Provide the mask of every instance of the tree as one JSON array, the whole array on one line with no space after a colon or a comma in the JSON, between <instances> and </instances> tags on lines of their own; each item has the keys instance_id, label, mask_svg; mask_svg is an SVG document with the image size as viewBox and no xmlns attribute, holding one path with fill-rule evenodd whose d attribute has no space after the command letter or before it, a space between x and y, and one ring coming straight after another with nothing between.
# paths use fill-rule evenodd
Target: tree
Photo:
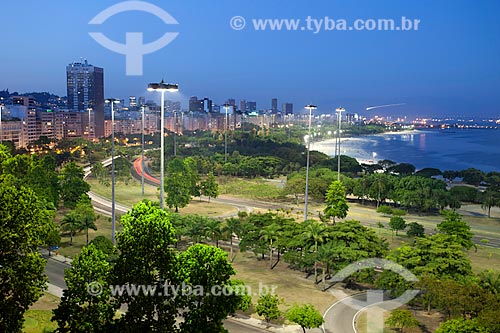
<instances>
[{"instance_id":1,"label":"tree","mask_svg":"<svg viewBox=\"0 0 500 333\"><path fill-rule=\"evenodd\" d=\"M222 224L220 220L216 219L211 219L210 217L206 223L206 228L207 236L212 239L212 240L217 248L220 237L222 236Z\"/></svg>"},{"instance_id":2,"label":"tree","mask_svg":"<svg viewBox=\"0 0 500 333\"><path fill-rule=\"evenodd\" d=\"M233 254L233 236L238 234L241 228L241 224L239 219L234 218L230 218L225 221L225 225L222 229L223 233L226 233L230 240L230 257L231 263L234 259Z\"/></svg>"},{"instance_id":3,"label":"tree","mask_svg":"<svg viewBox=\"0 0 500 333\"><path fill-rule=\"evenodd\" d=\"M415 275L420 276L427 274L439 278L461 279L471 275L471 265L470 260L463 250L462 245L458 243L455 237L443 234L435 234L435 235L416 238L413 246L405 245L391 251L387 258L396 262L411 270Z\"/></svg>"},{"instance_id":4,"label":"tree","mask_svg":"<svg viewBox=\"0 0 500 333\"><path fill-rule=\"evenodd\" d=\"M395 188L392 199L407 208L415 208L421 211L428 211L432 209L440 208L448 205L449 197L448 199L446 188L446 183L439 180L412 175L401 178L395 184Z\"/></svg>"},{"instance_id":5,"label":"tree","mask_svg":"<svg viewBox=\"0 0 500 333\"><path fill-rule=\"evenodd\" d=\"M445 220L438 224L437 227L440 232L444 234L456 237L458 243L466 249L470 249L474 244L472 240L473 235L467 222L463 221L461 215L454 211L441 211L442 215L445 216Z\"/></svg>"},{"instance_id":6,"label":"tree","mask_svg":"<svg viewBox=\"0 0 500 333\"><path fill-rule=\"evenodd\" d=\"M108 175L108 171L103 165L101 162L96 162L92 165L91 170L91 175L97 179L99 183L103 185L108 186L110 185L110 183Z\"/></svg>"},{"instance_id":7,"label":"tree","mask_svg":"<svg viewBox=\"0 0 500 333\"><path fill-rule=\"evenodd\" d=\"M89 184L85 182L84 177L84 172L81 167L77 166L75 162L70 162L65 164L61 171L59 176L60 196L63 201L64 205L69 208L74 208L77 202L83 194L87 193L90 189Z\"/></svg>"},{"instance_id":8,"label":"tree","mask_svg":"<svg viewBox=\"0 0 500 333\"><path fill-rule=\"evenodd\" d=\"M390 197L393 190L393 180L394 176L387 174L376 173L378 174L372 174L367 176L366 180L368 183L367 195L371 198L377 201L377 207L388 198Z\"/></svg>"},{"instance_id":9,"label":"tree","mask_svg":"<svg viewBox=\"0 0 500 333\"><path fill-rule=\"evenodd\" d=\"M25 311L41 296L46 284L47 278L44 272L46 262L39 253L37 247L42 245L47 233L52 227L52 221L48 220L40 202L32 191L23 187L18 188L4 183L0 187L0 326L0 332L20 332L23 325Z\"/></svg>"},{"instance_id":10,"label":"tree","mask_svg":"<svg viewBox=\"0 0 500 333\"><path fill-rule=\"evenodd\" d=\"M63 292L60 304L53 312L54 313L53 320L57 322L58 326L57 332L61 333L72 332L102 332L109 331L109 327L112 323L116 308L110 301L111 295L108 279L110 271L110 267L105 254L91 244L82 249L81 253L73 259L71 269L65 271L65 281L68 287Z\"/></svg>"},{"instance_id":11,"label":"tree","mask_svg":"<svg viewBox=\"0 0 500 333\"><path fill-rule=\"evenodd\" d=\"M441 170L434 168L425 168L416 172L415 174L419 176L430 178L434 176L438 176L443 174L442 173Z\"/></svg>"},{"instance_id":12,"label":"tree","mask_svg":"<svg viewBox=\"0 0 500 333\"><path fill-rule=\"evenodd\" d=\"M327 191L325 200L326 206L324 210L325 216L328 218L333 218L334 223L336 218L346 218L349 207L346 200L345 195L345 188L340 181L333 181L329 187L328 191Z\"/></svg>"},{"instance_id":13,"label":"tree","mask_svg":"<svg viewBox=\"0 0 500 333\"><path fill-rule=\"evenodd\" d=\"M436 333L489 333L491 332L481 325L477 319L470 319L458 318L456 319L452 319L440 324L439 328L436 331Z\"/></svg>"},{"instance_id":14,"label":"tree","mask_svg":"<svg viewBox=\"0 0 500 333\"><path fill-rule=\"evenodd\" d=\"M423 237L424 235L424 230L425 232L424 226L416 222L412 222L407 225L409 228L407 232L407 236L410 237Z\"/></svg>"},{"instance_id":15,"label":"tree","mask_svg":"<svg viewBox=\"0 0 500 333\"><path fill-rule=\"evenodd\" d=\"M447 181L452 182L455 178L459 177L459 173L460 172L451 170L447 170L442 173L444 179L449 180Z\"/></svg>"},{"instance_id":16,"label":"tree","mask_svg":"<svg viewBox=\"0 0 500 333\"><path fill-rule=\"evenodd\" d=\"M402 217L398 216L392 216L389 223L389 228L390 226L391 230L396 231L396 236L398 235L398 231L404 230L406 227L406 222Z\"/></svg>"},{"instance_id":17,"label":"tree","mask_svg":"<svg viewBox=\"0 0 500 333\"><path fill-rule=\"evenodd\" d=\"M309 222L306 227L305 235L304 235L307 240L312 240L314 243L314 250L315 256L317 255L318 251L318 243L323 243L326 235L326 229L324 225L320 223L318 223L314 221L309 221ZM314 263L314 267L315 283L317 282L317 264L315 259Z\"/></svg>"},{"instance_id":18,"label":"tree","mask_svg":"<svg viewBox=\"0 0 500 333\"><path fill-rule=\"evenodd\" d=\"M122 216L121 221L124 230L117 234L117 248L120 254L117 259L110 275L112 285L135 285L156 286L162 290L165 285L176 286L182 284L178 272L178 262L173 246L176 241L175 232L170 222L170 214L150 201L145 200L134 206L127 214ZM118 330L129 332L175 332L178 312L178 304L174 295L170 294L160 296L153 292L133 294L126 293L115 296L117 304L128 304L128 311L117 320Z\"/></svg>"},{"instance_id":19,"label":"tree","mask_svg":"<svg viewBox=\"0 0 500 333\"><path fill-rule=\"evenodd\" d=\"M305 189L305 176L302 174L298 174L298 172L295 176L291 177L288 178L285 186L283 190L284 194L289 195L293 195L295 199L296 204L298 205L299 203L299 197L304 195Z\"/></svg>"},{"instance_id":20,"label":"tree","mask_svg":"<svg viewBox=\"0 0 500 333\"><path fill-rule=\"evenodd\" d=\"M70 236L70 245L73 245L73 238L74 234L78 232L80 230L80 226L81 226L78 214L73 211L64 216L63 220L61 222L61 230L69 232Z\"/></svg>"},{"instance_id":21,"label":"tree","mask_svg":"<svg viewBox=\"0 0 500 333\"><path fill-rule=\"evenodd\" d=\"M389 317L385 322L388 326L398 328L403 332L408 328L418 327L419 323L418 321L412 314L409 310L403 309L397 309L392 311Z\"/></svg>"},{"instance_id":22,"label":"tree","mask_svg":"<svg viewBox=\"0 0 500 333\"><path fill-rule=\"evenodd\" d=\"M61 235L60 228L53 224L52 225L48 231L44 240L44 245L47 246L48 250L49 256L51 255L51 251L53 247L57 247L60 245L61 239Z\"/></svg>"},{"instance_id":23,"label":"tree","mask_svg":"<svg viewBox=\"0 0 500 333\"><path fill-rule=\"evenodd\" d=\"M180 325L182 332L225 332L222 321L230 314L235 312L241 303L241 297L234 292L236 285L231 283L230 276L236 273L227 259L227 254L222 250L214 247L201 244L197 244L190 247L179 255L180 272L181 278L185 283L193 288L191 293L183 296L180 305L187 310L183 312L184 321Z\"/></svg>"},{"instance_id":24,"label":"tree","mask_svg":"<svg viewBox=\"0 0 500 333\"><path fill-rule=\"evenodd\" d=\"M467 184L478 186L479 186L481 182L485 180L486 175L480 170L474 168L470 168L465 170L460 171L460 175L463 179L463 181Z\"/></svg>"},{"instance_id":25,"label":"tree","mask_svg":"<svg viewBox=\"0 0 500 333\"><path fill-rule=\"evenodd\" d=\"M395 165L387 169L390 173L393 173L398 174L402 176L406 176L410 175L414 173L416 169L414 165L407 163L401 163L396 165Z\"/></svg>"},{"instance_id":26,"label":"tree","mask_svg":"<svg viewBox=\"0 0 500 333\"><path fill-rule=\"evenodd\" d=\"M90 241L89 245L92 245L97 249L103 252L109 259L109 256L114 255L116 254L116 250L111 240L103 235L100 235L96 237L91 241Z\"/></svg>"},{"instance_id":27,"label":"tree","mask_svg":"<svg viewBox=\"0 0 500 333\"><path fill-rule=\"evenodd\" d=\"M290 321L297 324L302 328L304 333L306 332L306 329L316 328L321 326L323 324L324 320L321 314L316 310L312 304L306 304L302 306L295 305L286 312L286 318Z\"/></svg>"},{"instance_id":28,"label":"tree","mask_svg":"<svg viewBox=\"0 0 500 333\"><path fill-rule=\"evenodd\" d=\"M492 217L491 216L491 208L494 207L500 207L500 192L492 189L488 189L487 191L482 194L482 200L481 207L486 210L487 210L488 218Z\"/></svg>"},{"instance_id":29,"label":"tree","mask_svg":"<svg viewBox=\"0 0 500 333\"><path fill-rule=\"evenodd\" d=\"M277 239L278 233L280 229L280 226L275 223L272 224L267 226L263 228L260 232L262 239L269 244L269 259L270 267L272 270L273 266L272 264L273 252L273 241Z\"/></svg>"},{"instance_id":30,"label":"tree","mask_svg":"<svg viewBox=\"0 0 500 333\"><path fill-rule=\"evenodd\" d=\"M267 293L259 296L257 303L256 308L258 315L263 317L268 324L272 320L278 319L283 314L279 309L279 305L281 301L277 295L273 295L269 293Z\"/></svg>"},{"instance_id":31,"label":"tree","mask_svg":"<svg viewBox=\"0 0 500 333\"><path fill-rule=\"evenodd\" d=\"M375 210L379 213L381 213L387 215L392 215L393 211L393 209L389 206L385 205L381 205Z\"/></svg>"},{"instance_id":32,"label":"tree","mask_svg":"<svg viewBox=\"0 0 500 333\"><path fill-rule=\"evenodd\" d=\"M189 177L189 172L188 168L180 158L175 158L168 163L167 172L168 176L165 183L165 190L167 194L166 202L169 208L175 208L175 212L178 212L178 209L186 206L191 201L192 183Z\"/></svg>"},{"instance_id":33,"label":"tree","mask_svg":"<svg viewBox=\"0 0 500 333\"><path fill-rule=\"evenodd\" d=\"M28 174L26 178L27 186L31 188L37 195L40 199L44 199L52 203L56 207L58 206L59 198L59 189L58 176L56 172L56 166L55 159L51 156L46 155L38 158L32 157L29 164Z\"/></svg>"},{"instance_id":34,"label":"tree","mask_svg":"<svg viewBox=\"0 0 500 333\"><path fill-rule=\"evenodd\" d=\"M89 235L88 233L89 229L98 230L95 224L96 216L90 199L86 194L82 194L81 198L78 201L74 210L75 214L77 215L79 227L79 231L85 230L86 234L86 246L89 242Z\"/></svg>"},{"instance_id":35,"label":"tree","mask_svg":"<svg viewBox=\"0 0 500 333\"><path fill-rule=\"evenodd\" d=\"M208 197L210 203L210 198L217 198L219 194L219 188L214 175L213 172L210 172L207 177L206 179L201 182L201 194Z\"/></svg>"}]
</instances>

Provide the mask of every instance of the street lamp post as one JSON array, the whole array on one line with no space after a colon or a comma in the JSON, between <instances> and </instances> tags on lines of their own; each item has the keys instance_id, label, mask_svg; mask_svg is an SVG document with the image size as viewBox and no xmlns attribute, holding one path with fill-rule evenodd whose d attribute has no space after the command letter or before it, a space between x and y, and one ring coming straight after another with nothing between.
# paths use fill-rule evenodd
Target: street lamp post
<instances>
[{"instance_id":1,"label":"street lamp post","mask_svg":"<svg viewBox=\"0 0 500 333\"><path fill-rule=\"evenodd\" d=\"M308 220L307 219L308 213L308 186L309 176L310 154L310 149L311 133L312 111L313 110L317 108L317 106L309 104L305 108L309 110L308 134L307 151L306 172L305 196L304 217L304 221Z\"/></svg>"},{"instance_id":2,"label":"street lamp post","mask_svg":"<svg viewBox=\"0 0 500 333\"><path fill-rule=\"evenodd\" d=\"M112 138L112 192L112 205L111 209L112 221L112 243L115 244L115 234L116 230L115 225L115 164L114 133L115 124L114 117L114 104L119 102L119 100L113 98L111 99L107 99L106 102L111 104L111 116Z\"/></svg>"},{"instance_id":3,"label":"street lamp post","mask_svg":"<svg viewBox=\"0 0 500 333\"><path fill-rule=\"evenodd\" d=\"M177 155L177 115L175 110L174 112L174 141L173 154L175 158Z\"/></svg>"},{"instance_id":4,"label":"street lamp post","mask_svg":"<svg viewBox=\"0 0 500 333\"><path fill-rule=\"evenodd\" d=\"M337 156L338 162L338 173L337 180L340 181L341 165L341 153L340 149L341 143L341 126L342 116L342 112L345 112L345 109L342 107L340 107L336 109L336 110L338 117L338 152Z\"/></svg>"},{"instance_id":5,"label":"street lamp post","mask_svg":"<svg viewBox=\"0 0 500 333\"><path fill-rule=\"evenodd\" d=\"M161 93L161 125L160 134L161 138L160 139L161 144L160 169L161 167L160 174L160 206L163 210L164 206L164 107L165 91L174 92L178 91L178 84L166 84L163 80L159 83L152 83L148 85L148 91L156 91Z\"/></svg>"},{"instance_id":6,"label":"street lamp post","mask_svg":"<svg viewBox=\"0 0 500 333\"><path fill-rule=\"evenodd\" d=\"M227 162L227 140L228 122L228 110L230 106L229 104L224 104L225 114L225 148L224 161Z\"/></svg>"},{"instance_id":7,"label":"street lamp post","mask_svg":"<svg viewBox=\"0 0 500 333\"><path fill-rule=\"evenodd\" d=\"M0 105L0 143L4 144L3 143L3 134L2 119L3 105ZM2 99L3 101L3 98Z\"/></svg>"},{"instance_id":8,"label":"street lamp post","mask_svg":"<svg viewBox=\"0 0 500 333\"><path fill-rule=\"evenodd\" d=\"M144 187L145 183L144 176L144 170L145 166L144 159L144 140L145 120L145 106L141 105L141 156L141 183L142 195L144 198Z\"/></svg>"}]
</instances>

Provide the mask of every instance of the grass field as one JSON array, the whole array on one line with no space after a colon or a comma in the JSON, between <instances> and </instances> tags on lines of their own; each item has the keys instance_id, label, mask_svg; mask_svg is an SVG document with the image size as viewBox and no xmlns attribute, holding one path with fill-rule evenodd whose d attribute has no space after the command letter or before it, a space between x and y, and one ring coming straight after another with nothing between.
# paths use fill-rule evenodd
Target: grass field
<instances>
[{"instance_id":1,"label":"grass field","mask_svg":"<svg viewBox=\"0 0 500 333\"><path fill-rule=\"evenodd\" d=\"M59 303L59 298L52 295L46 293L33 305L30 308L25 314L25 321L23 329L23 332L28 333L44 333L53 332L57 327L56 323L51 322L52 314L52 310L56 308Z\"/></svg>"},{"instance_id":2,"label":"grass field","mask_svg":"<svg viewBox=\"0 0 500 333\"><path fill-rule=\"evenodd\" d=\"M227 195L237 197L252 199L277 199L281 197L282 191L280 187L282 186L281 180L272 180L272 181L260 179L248 179L238 178L218 177L219 185L219 190L221 195Z\"/></svg>"},{"instance_id":3,"label":"grass field","mask_svg":"<svg viewBox=\"0 0 500 333\"><path fill-rule=\"evenodd\" d=\"M119 181L115 186L115 195L116 201L125 206L131 207L139 202L144 198L154 201L159 201L159 191L155 187L147 185L145 187L145 195L142 197L141 183L133 178L128 184ZM235 207L229 205L213 202L209 202L204 199L201 201L197 198L193 198L190 204L184 208L179 209L181 214L197 214L215 217L238 212ZM92 192L109 199L111 198L111 187L102 185L95 178L90 178L86 180L90 184Z\"/></svg>"},{"instance_id":4,"label":"grass field","mask_svg":"<svg viewBox=\"0 0 500 333\"><path fill-rule=\"evenodd\" d=\"M433 312L429 314L425 311L419 311L411 310L413 314L418 320L423 327L405 329L405 333L421 333L434 332L439 327L439 323L443 321L442 315L437 312ZM371 332L367 328L367 324L370 324L370 316L368 312L364 311L357 317L356 326L358 333L366 333ZM382 333L395 333L399 332L398 330L385 327ZM384 321L389 317L390 313L389 311L383 311L383 319Z\"/></svg>"},{"instance_id":5,"label":"grass field","mask_svg":"<svg viewBox=\"0 0 500 333\"><path fill-rule=\"evenodd\" d=\"M313 281L313 275L306 279L306 274L301 272L289 269L287 263L281 262L272 270L269 267L269 260L259 260L251 253L238 253L233 263L232 263L237 273L235 278L243 280L246 285L250 286L253 296L253 303L256 304L258 297L259 286L274 287L277 295L285 301L281 306L283 311L295 304L311 303L322 313L332 304L336 301L335 297L331 294L327 292L323 292L318 288L315 287Z\"/></svg>"}]
</instances>

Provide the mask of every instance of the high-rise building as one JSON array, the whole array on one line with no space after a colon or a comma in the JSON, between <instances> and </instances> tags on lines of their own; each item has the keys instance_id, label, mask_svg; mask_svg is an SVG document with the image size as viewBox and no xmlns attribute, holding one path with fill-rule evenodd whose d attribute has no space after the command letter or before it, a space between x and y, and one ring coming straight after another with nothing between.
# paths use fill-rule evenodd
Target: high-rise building
<instances>
[{"instance_id":1,"label":"high-rise building","mask_svg":"<svg viewBox=\"0 0 500 333\"><path fill-rule=\"evenodd\" d=\"M71 111L78 112L87 112L89 108L94 112L94 125L95 137L99 138L104 137L104 73L103 69L89 64L86 59L83 63L72 63L67 66L67 85L68 107Z\"/></svg>"},{"instance_id":2,"label":"high-rise building","mask_svg":"<svg viewBox=\"0 0 500 333\"><path fill-rule=\"evenodd\" d=\"M199 99L195 96L192 96L189 101L189 112L203 112L204 110L204 100L197 100Z\"/></svg>"},{"instance_id":3,"label":"high-rise building","mask_svg":"<svg viewBox=\"0 0 500 333\"><path fill-rule=\"evenodd\" d=\"M208 98L204 98L203 103L203 108L204 112L213 112L213 101Z\"/></svg>"},{"instance_id":4,"label":"high-rise building","mask_svg":"<svg viewBox=\"0 0 500 333\"><path fill-rule=\"evenodd\" d=\"M282 114L285 115L293 114L293 104L291 103L283 103L282 108Z\"/></svg>"},{"instance_id":5,"label":"high-rise building","mask_svg":"<svg viewBox=\"0 0 500 333\"><path fill-rule=\"evenodd\" d=\"M240 106L239 110L242 112L245 112L246 110L246 100L240 100Z\"/></svg>"},{"instance_id":6,"label":"high-rise building","mask_svg":"<svg viewBox=\"0 0 500 333\"><path fill-rule=\"evenodd\" d=\"M137 98L134 96L130 96L129 99L129 106L130 108L134 108L137 107Z\"/></svg>"},{"instance_id":7,"label":"high-rise building","mask_svg":"<svg viewBox=\"0 0 500 333\"><path fill-rule=\"evenodd\" d=\"M249 113L251 112L255 112L257 110L257 106L256 102L251 101L247 101L249 102L246 102L246 107L245 111Z\"/></svg>"},{"instance_id":8,"label":"high-rise building","mask_svg":"<svg viewBox=\"0 0 500 333\"><path fill-rule=\"evenodd\" d=\"M277 98L273 98L271 102L271 110L273 114L276 114L278 111L278 100Z\"/></svg>"},{"instance_id":9,"label":"high-rise building","mask_svg":"<svg viewBox=\"0 0 500 333\"><path fill-rule=\"evenodd\" d=\"M181 112L181 102L179 101L175 101L177 102L173 102L172 107L173 112Z\"/></svg>"}]
</instances>

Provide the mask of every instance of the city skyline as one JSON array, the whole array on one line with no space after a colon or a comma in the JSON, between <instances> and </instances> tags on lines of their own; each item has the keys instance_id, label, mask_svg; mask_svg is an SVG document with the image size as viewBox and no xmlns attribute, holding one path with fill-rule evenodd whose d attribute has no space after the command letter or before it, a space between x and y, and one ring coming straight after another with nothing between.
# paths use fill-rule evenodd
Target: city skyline
<instances>
[{"instance_id":1,"label":"city skyline","mask_svg":"<svg viewBox=\"0 0 500 333\"><path fill-rule=\"evenodd\" d=\"M64 65L83 59L105 69L105 97L145 96L149 100L157 97L146 92L147 84L164 78L167 82L179 83L180 91L172 100L180 100L185 106L190 96L208 97L220 105L229 98L256 101L259 109L271 109L271 98L278 98L280 108L284 102L294 103L294 112L300 112L302 106L312 102L318 105L318 112L331 112L340 105L353 112L364 113L367 106L394 103L407 103L389 110L399 114L470 114L498 116L500 101L495 89L500 85L500 64L496 61L500 46L496 42L500 26L493 13L498 12L500 5L492 0L478 4L462 1L449 4L423 0L417 4L401 4L394 0L375 4L369 1L335 4L322 0L308 5L281 1L246 4L223 1L216 6L192 1L151 2L171 14L180 24L168 27L149 13L138 12L120 13L98 28L88 25L89 21L100 12L119 1L79 4L56 0L42 4L31 0L23 2L23 19L32 23L22 26L16 23L19 16L9 15L4 18L5 27L15 27L4 38L5 52L0 53L0 89L23 92L48 91L62 96L66 94ZM319 18L330 17L349 20L360 18L392 18L407 17L421 21L418 31L281 31L256 31L251 28L250 18L293 18L304 19L309 16ZM88 35L98 29L117 42L123 42L126 31L142 31L146 42L152 42L165 31L179 32L179 36L162 50L144 56L144 72L142 76L125 76L125 57L102 47ZM247 18L247 28L239 31L230 28L230 19L237 14ZM1 5L5 12L15 12L18 4L9 3ZM57 24L46 24L52 16L57 16Z\"/></svg>"}]
</instances>

